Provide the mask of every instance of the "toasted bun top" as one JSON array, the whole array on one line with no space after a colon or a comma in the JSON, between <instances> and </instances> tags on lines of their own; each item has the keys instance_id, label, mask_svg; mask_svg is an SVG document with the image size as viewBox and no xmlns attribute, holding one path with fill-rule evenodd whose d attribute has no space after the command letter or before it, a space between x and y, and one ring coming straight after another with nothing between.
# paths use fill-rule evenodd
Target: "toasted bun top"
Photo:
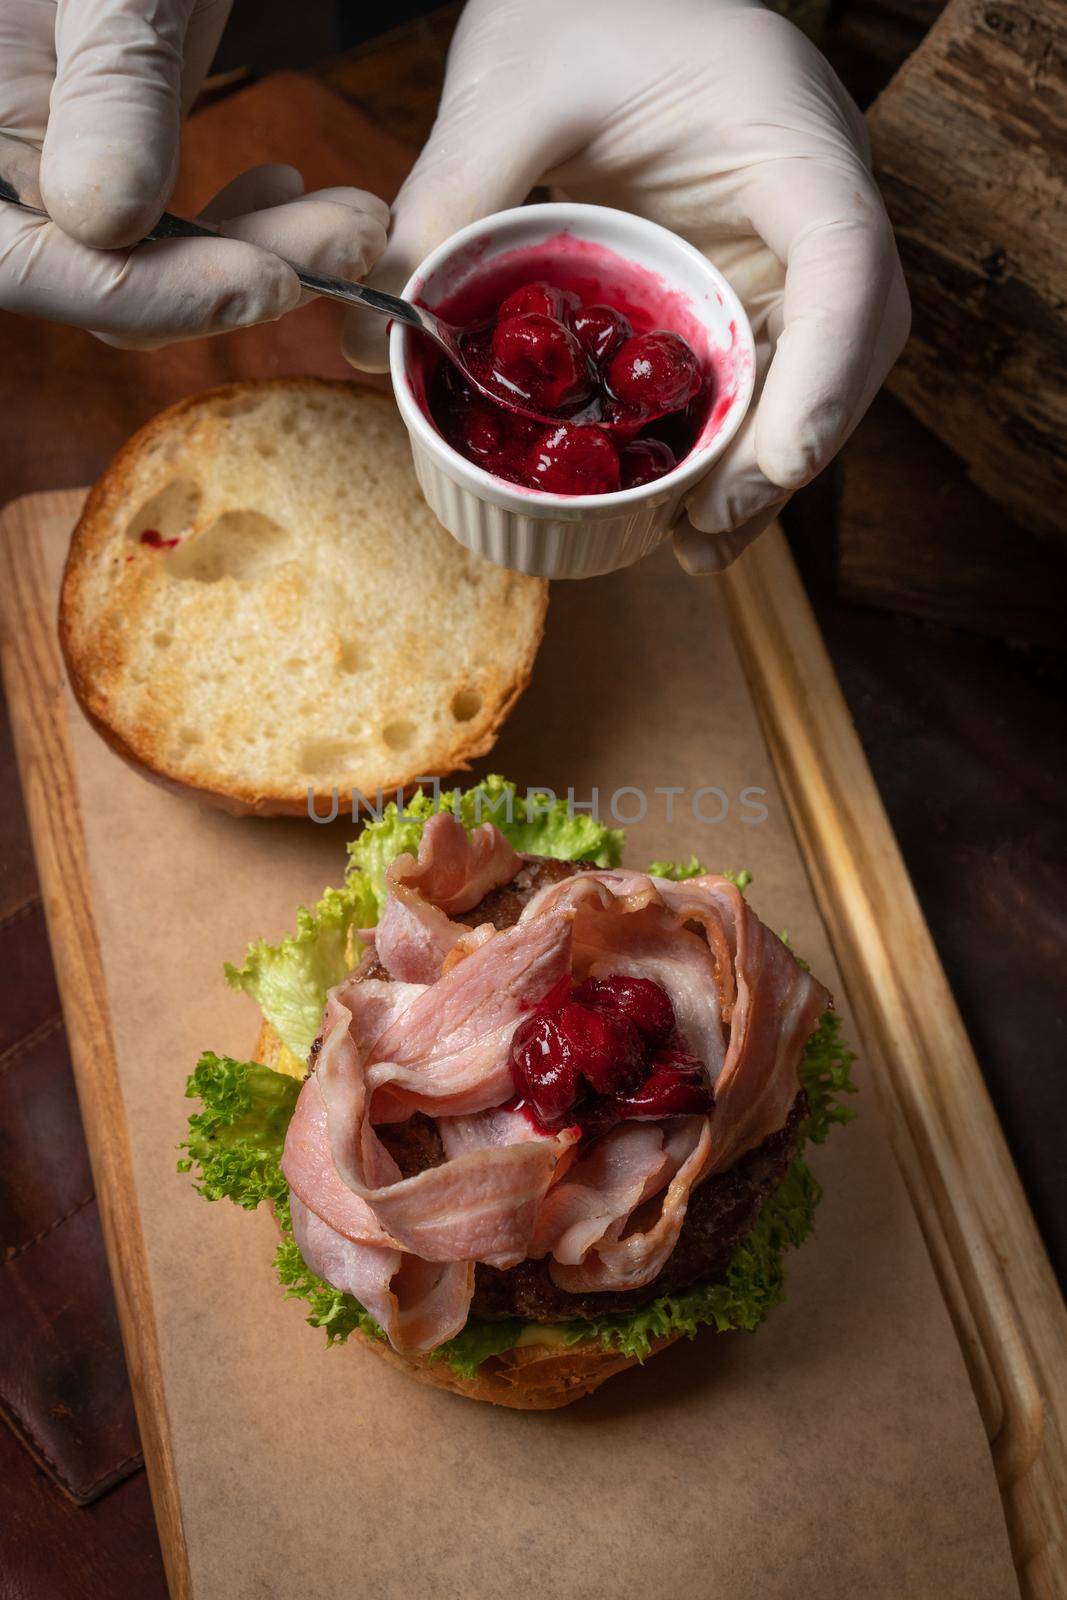
<instances>
[{"instance_id":1,"label":"toasted bun top","mask_svg":"<svg viewBox=\"0 0 1067 1600\"><path fill-rule=\"evenodd\" d=\"M72 540L61 596L60 636L75 692L94 723L123 754L152 773L236 810L303 813L309 787L322 799L355 788L368 795L461 768L491 748L500 725L528 680L542 633L548 593L545 582L501 569L462 548L437 522L418 493L405 429L391 400L354 382L283 378L229 385L188 399L157 415L124 446L91 493Z\"/></svg>"}]
</instances>

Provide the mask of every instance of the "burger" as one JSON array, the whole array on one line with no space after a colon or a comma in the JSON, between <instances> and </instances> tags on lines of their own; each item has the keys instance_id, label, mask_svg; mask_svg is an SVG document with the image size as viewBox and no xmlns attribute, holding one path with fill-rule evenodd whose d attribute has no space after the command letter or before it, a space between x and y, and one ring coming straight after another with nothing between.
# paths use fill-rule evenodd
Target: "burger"
<instances>
[{"instance_id":1,"label":"burger","mask_svg":"<svg viewBox=\"0 0 1067 1600\"><path fill-rule=\"evenodd\" d=\"M784 1291L783 1255L809 1235L820 1191L800 1152L849 1117L850 1063L826 989L746 902L747 875L706 874L698 863L622 867L622 834L543 796L525 798L502 779L382 808L350 847L349 872L279 945L256 942L227 978L259 1003L264 1021L252 1060L203 1055L186 1088L198 1100L180 1162L206 1198L272 1208L281 1234L275 1264L281 1284L332 1342L355 1341L423 1382L514 1408L544 1409L565 1405L700 1328L755 1330Z\"/></svg>"}]
</instances>

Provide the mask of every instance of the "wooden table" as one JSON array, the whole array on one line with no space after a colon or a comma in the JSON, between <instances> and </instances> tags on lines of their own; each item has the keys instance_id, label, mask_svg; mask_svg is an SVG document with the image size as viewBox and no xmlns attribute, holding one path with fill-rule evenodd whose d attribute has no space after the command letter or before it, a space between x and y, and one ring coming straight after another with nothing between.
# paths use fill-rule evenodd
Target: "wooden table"
<instances>
[{"instance_id":1,"label":"wooden table","mask_svg":"<svg viewBox=\"0 0 1067 1600\"><path fill-rule=\"evenodd\" d=\"M837 670L990 1085L1037 1217L1061 1274L1067 1269L1067 1223L1061 1200L1067 1175L1067 1119L1056 1062L1063 1057L1057 985L1065 875L1050 821L1064 792L1054 735L1059 666L968 635L845 607L836 600L810 529L818 520L801 505L794 519L794 542ZM3 320L9 355L0 400L6 447L0 471L0 502L32 489L88 482L128 431L170 398L231 374L302 369L343 372L328 308L315 306L277 328L190 347L153 362L104 348L74 331ZM183 178L185 203L192 203L236 167L277 155L301 164L311 184L356 180L389 194L432 117L451 18L445 14L324 67L320 76L368 117L337 107L340 124L307 123L299 78L273 83L220 138L226 102L209 107L190 124ZM153 1596L166 1593L146 1487L133 1459L113 1463L125 1473L116 1487L87 1507L76 1507L6 1430L0 1430L0 1472L9 1542L5 1595ZM19 800L6 723L0 724L0 931L19 952L20 975L0 1016L0 1076L33 1051L52 1050L58 1104L64 1094L61 1028L30 847ZM4 1238L21 1255L76 1225L93 1237L93 1202L82 1173L67 1173L73 1188L55 1214L37 1216L27 1236ZM105 1293L95 1324L96 1358L121 1376L121 1353Z\"/></svg>"}]
</instances>

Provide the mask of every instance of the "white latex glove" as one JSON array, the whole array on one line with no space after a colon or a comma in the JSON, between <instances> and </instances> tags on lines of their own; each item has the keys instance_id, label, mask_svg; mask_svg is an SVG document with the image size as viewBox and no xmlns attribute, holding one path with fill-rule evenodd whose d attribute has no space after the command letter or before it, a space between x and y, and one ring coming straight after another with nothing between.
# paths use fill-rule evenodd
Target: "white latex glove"
<instances>
[{"instance_id":1,"label":"white latex glove","mask_svg":"<svg viewBox=\"0 0 1067 1600\"><path fill-rule=\"evenodd\" d=\"M0 308L90 328L114 343L144 348L278 318L304 297L295 274L269 251L323 272L358 278L375 262L384 245L389 213L384 202L358 189L334 188L304 196L301 177L292 167L266 166L247 171L217 195L199 219L219 228L226 238L161 241L128 251L165 210L178 167L180 118L197 93L229 12L228 0L0 0L0 168L30 201L39 159L39 196L53 221L39 221L11 205L0 204Z\"/></svg>"},{"instance_id":2,"label":"white latex glove","mask_svg":"<svg viewBox=\"0 0 1067 1600\"><path fill-rule=\"evenodd\" d=\"M823 469L859 421L907 338L910 309L890 226L871 175L863 118L822 56L791 23L744 0L540 0L469 0L452 45L442 103L432 134L395 204L391 241L371 282L397 290L429 250L470 221L521 202L535 184L544 181L574 200L605 204L646 216L693 242L726 274L746 306L756 337L762 392L723 458L692 491L674 548L692 573L724 568L771 520L793 491ZM355 364L375 371L386 367L382 329L365 313L352 312L346 326L346 355Z\"/></svg>"}]
</instances>

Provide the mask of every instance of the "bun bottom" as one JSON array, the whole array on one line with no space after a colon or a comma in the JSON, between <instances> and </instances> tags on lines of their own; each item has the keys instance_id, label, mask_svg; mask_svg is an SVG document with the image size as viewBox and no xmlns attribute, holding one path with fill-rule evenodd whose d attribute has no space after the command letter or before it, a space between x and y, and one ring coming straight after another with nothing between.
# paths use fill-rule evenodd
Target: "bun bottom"
<instances>
[{"instance_id":1,"label":"bun bottom","mask_svg":"<svg viewBox=\"0 0 1067 1600\"><path fill-rule=\"evenodd\" d=\"M606 1347L597 1340L583 1340L571 1345L549 1343L523 1346L488 1357L472 1379L461 1376L443 1358L432 1363L428 1355L408 1355L397 1352L384 1340L365 1335L357 1329L348 1338L416 1381L476 1400L521 1410L547 1410L560 1408L584 1397L614 1375L638 1363L638 1359ZM281 1067L281 1040L271 1025L264 1021L251 1059L277 1070ZM681 1335L673 1334L653 1341L649 1358L670 1346Z\"/></svg>"},{"instance_id":2,"label":"bun bottom","mask_svg":"<svg viewBox=\"0 0 1067 1600\"><path fill-rule=\"evenodd\" d=\"M445 1359L432 1363L427 1356L400 1355L385 1341L372 1338L356 1330L349 1337L416 1381L472 1399L519 1410L549 1410L564 1407L591 1393L606 1380L637 1363L637 1359L606 1348L599 1341L585 1340L573 1345L530 1345L492 1355L480 1366L475 1377L469 1379L457 1374ZM650 1354L655 1355L681 1337L675 1333L653 1342Z\"/></svg>"}]
</instances>

